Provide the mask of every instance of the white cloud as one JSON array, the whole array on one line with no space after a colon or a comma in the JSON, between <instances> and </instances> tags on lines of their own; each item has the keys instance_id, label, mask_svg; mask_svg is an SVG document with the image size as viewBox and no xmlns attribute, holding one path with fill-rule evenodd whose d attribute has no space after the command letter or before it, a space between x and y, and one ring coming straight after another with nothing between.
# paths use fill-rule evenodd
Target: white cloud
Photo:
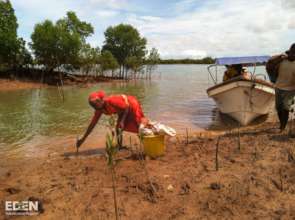
<instances>
[{"instance_id":1,"label":"white cloud","mask_svg":"<svg viewBox=\"0 0 295 220\"><path fill-rule=\"evenodd\" d=\"M188 10L189 10L197 4L199 4L201 0L181 0L177 2L176 2L171 9L172 10L178 13L182 13L187 11Z\"/></svg>"},{"instance_id":2,"label":"white cloud","mask_svg":"<svg viewBox=\"0 0 295 220\"><path fill-rule=\"evenodd\" d=\"M67 11L72 10L76 12L79 18L92 24L96 33L89 39L92 45L101 46L103 39L103 32L108 26L123 23L129 23L137 27L141 34L147 38L149 48L154 47L158 48L161 56L166 58L211 56L242 55L254 55L278 53L287 49L294 42L295 30L295 0L200 0L178 0L176 4L165 3L165 12L158 14L153 10L155 1L150 2L151 8L142 5L139 0L77 0L73 1L61 0L42 1L38 0L12 0L12 4L16 8L21 36L28 40L35 24L47 18L53 20L63 17Z\"/></svg>"},{"instance_id":3,"label":"white cloud","mask_svg":"<svg viewBox=\"0 0 295 220\"><path fill-rule=\"evenodd\" d=\"M119 12L115 10L98 10L97 12L96 10L96 15L98 15L100 17L104 18L108 18L113 17L119 14Z\"/></svg>"},{"instance_id":4,"label":"white cloud","mask_svg":"<svg viewBox=\"0 0 295 220\"><path fill-rule=\"evenodd\" d=\"M181 51L179 55L179 56L184 58L188 57L195 58L201 58L207 56L207 53L204 51L195 50L191 49L189 49L187 50Z\"/></svg>"},{"instance_id":5,"label":"white cloud","mask_svg":"<svg viewBox=\"0 0 295 220\"><path fill-rule=\"evenodd\" d=\"M295 8L295 1L293 0L282 0L282 7L288 10L294 10Z\"/></svg>"},{"instance_id":6,"label":"white cloud","mask_svg":"<svg viewBox=\"0 0 295 220\"><path fill-rule=\"evenodd\" d=\"M141 16L140 18L145 21L151 22L158 21L162 18L154 16Z\"/></svg>"},{"instance_id":7,"label":"white cloud","mask_svg":"<svg viewBox=\"0 0 295 220\"><path fill-rule=\"evenodd\" d=\"M289 20L288 27L290 29L295 29L295 16L293 17L291 17L293 18Z\"/></svg>"},{"instance_id":8,"label":"white cloud","mask_svg":"<svg viewBox=\"0 0 295 220\"><path fill-rule=\"evenodd\" d=\"M260 0L262 1L251 0L245 1L227 0L221 1L212 1L193 11L172 18L168 17L152 21L144 20L139 16L133 15L128 18L129 22L137 27L143 35L147 37L149 46L158 48L162 57L182 57L186 55L192 57L203 55L221 56L228 55L253 55L277 53L286 50L294 39L287 37L290 35L288 27L293 27L294 23L288 22L294 12L289 11L282 7L279 1L275 0Z\"/></svg>"},{"instance_id":9,"label":"white cloud","mask_svg":"<svg viewBox=\"0 0 295 220\"><path fill-rule=\"evenodd\" d=\"M125 0L89 0L89 3L94 6L99 7L114 9L120 9L124 8L128 6L128 2Z\"/></svg>"}]
</instances>

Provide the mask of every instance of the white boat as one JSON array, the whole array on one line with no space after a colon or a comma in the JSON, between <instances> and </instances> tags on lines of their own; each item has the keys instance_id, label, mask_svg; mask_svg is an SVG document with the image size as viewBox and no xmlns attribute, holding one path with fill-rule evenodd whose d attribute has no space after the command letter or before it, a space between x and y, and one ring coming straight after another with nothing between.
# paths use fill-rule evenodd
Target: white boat
<instances>
[{"instance_id":1,"label":"white boat","mask_svg":"<svg viewBox=\"0 0 295 220\"><path fill-rule=\"evenodd\" d=\"M248 124L258 117L263 115L267 115L270 111L274 104L274 99L275 92L272 83L261 79L257 79L257 75L251 73L251 79L246 79L240 76L226 81L221 83L217 83L217 69L216 72L216 77L214 78L212 73L210 72L210 68L214 66L221 65L244 64L252 64L263 63L267 61L269 57L265 56L261 56L257 57L244 57L218 58L215 65L211 65L208 69L211 77L215 84L215 85L207 89L208 96L214 99L221 113L227 114L233 118L237 121L242 125L246 125Z\"/></svg>"}]
</instances>

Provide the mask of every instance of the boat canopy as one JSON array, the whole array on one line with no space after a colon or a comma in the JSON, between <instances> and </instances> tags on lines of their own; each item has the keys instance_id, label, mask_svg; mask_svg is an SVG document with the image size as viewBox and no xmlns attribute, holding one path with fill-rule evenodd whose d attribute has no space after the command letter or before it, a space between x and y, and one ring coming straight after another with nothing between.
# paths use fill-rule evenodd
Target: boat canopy
<instances>
[{"instance_id":1,"label":"boat canopy","mask_svg":"<svg viewBox=\"0 0 295 220\"><path fill-rule=\"evenodd\" d=\"M271 56L247 56L243 57L225 57L217 58L215 64L218 65L225 65L242 64L253 64L264 63L268 61L270 57Z\"/></svg>"}]
</instances>

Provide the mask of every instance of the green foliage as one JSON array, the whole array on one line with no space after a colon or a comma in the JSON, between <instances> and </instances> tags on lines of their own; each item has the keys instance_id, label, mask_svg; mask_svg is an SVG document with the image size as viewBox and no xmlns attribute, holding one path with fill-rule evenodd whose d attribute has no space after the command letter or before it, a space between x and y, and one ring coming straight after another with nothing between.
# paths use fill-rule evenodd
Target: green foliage
<instances>
[{"instance_id":1,"label":"green foliage","mask_svg":"<svg viewBox=\"0 0 295 220\"><path fill-rule=\"evenodd\" d=\"M215 63L215 59L214 59L211 57L206 57L202 59L202 62L205 64L211 64Z\"/></svg>"},{"instance_id":2,"label":"green foliage","mask_svg":"<svg viewBox=\"0 0 295 220\"><path fill-rule=\"evenodd\" d=\"M79 66L80 58L80 51L83 47L85 42L85 38L89 36L93 33L93 29L91 25L85 22L80 21L77 17L74 12L68 12L66 17L57 21L54 25L50 20L45 20L45 21L36 25L33 32L31 36L32 40L31 48L34 52L36 60L39 64L43 64L47 70L52 71L53 69L62 65L69 65L73 67Z\"/></svg>"},{"instance_id":3,"label":"green foliage","mask_svg":"<svg viewBox=\"0 0 295 220\"><path fill-rule=\"evenodd\" d=\"M117 60L120 65L124 65L127 58L128 57L132 57L134 56L140 59L143 59L146 53L146 39L141 37L138 31L133 26L125 24L119 24L119 25L112 27L108 27L104 34L105 36L105 42L103 46L103 50L107 50L111 52Z\"/></svg>"},{"instance_id":4,"label":"green foliage","mask_svg":"<svg viewBox=\"0 0 295 220\"><path fill-rule=\"evenodd\" d=\"M157 49L156 48L152 48L148 55L148 56L145 62L147 66L147 70L150 74L157 66L157 65L160 61L160 54L159 54Z\"/></svg>"},{"instance_id":5,"label":"green foliage","mask_svg":"<svg viewBox=\"0 0 295 220\"><path fill-rule=\"evenodd\" d=\"M152 48L149 52L148 56L146 60L147 64L155 64L159 63L160 59L160 54L159 54L157 49L156 48Z\"/></svg>"},{"instance_id":6,"label":"green foliage","mask_svg":"<svg viewBox=\"0 0 295 220\"><path fill-rule=\"evenodd\" d=\"M67 11L67 16L63 19L61 19L57 21L57 25L62 27L68 32L72 34L78 34L81 39L84 43L85 42L85 38L90 36L90 35L94 33L94 30L91 24L83 21L80 21L79 19L73 11L69 11L68 13Z\"/></svg>"},{"instance_id":7,"label":"green foliage","mask_svg":"<svg viewBox=\"0 0 295 220\"><path fill-rule=\"evenodd\" d=\"M0 64L3 65L3 64L9 66L15 66L18 58L16 56L23 52L23 40L17 38L17 27L18 29L17 19L15 15L14 10L9 0L5 1L0 1Z\"/></svg>"},{"instance_id":8,"label":"green foliage","mask_svg":"<svg viewBox=\"0 0 295 220\"><path fill-rule=\"evenodd\" d=\"M35 25L34 31L31 36L32 42L31 47L34 52L37 63L45 65L45 66L48 70L52 70L57 66L59 62L58 57L58 34L57 27L50 20L46 20L42 23L38 23L40 24Z\"/></svg>"},{"instance_id":9,"label":"green foliage","mask_svg":"<svg viewBox=\"0 0 295 220\"><path fill-rule=\"evenodd\" d=\"M106 150L107 162L110 167L112 167L114 164L114 158L116 154L118 151L118 149L116 141L115 125L115 121L114 117L110 117L108 121L108 127L109 131L106 136Z\"/></svg>"},{"instance_id":10,"label":"green foliage","mask_svg":"<svg viewBox=\"0 0 295 220\"><path fill-rule=\"evenodd\" d=\"M85 43L82 47L80 51L79 58L79 66L83 68L85 70L86 74L98 64L100 63L100 50L97 46L97 48L93 48L88 44Z\"/></svg>"},{"instance_id":11,"label":"green foliage","mask_svg":"<svg viewBox=\"0 0 295 220\"><path fill-rule=\"evenodd\" d=\"M134 56L130 56L132 57L127 57L125 63L127 69L130 69L135 73L139 72L141 68L143 63L142 59L139 59L141 58Z\"/></svg>"},{"instance_id":12,"label":"green foliage","mask_svg":"<svg viewBox=\"0 0 295 220\"><path fill-rule=\"evenodd\" d=\"M17 51L15 55L16 63L19 66L23 66L21 67L28 66L29 64L33 64L33 59L30 53L26 47L26 45L25 41L21 38L18 39L18 44L19 46Z\"/></svg>"},{"instance_id":13,"label":"green foliage","mask_svg":"<svg viewBox=\"0 0 295 220\"><path fill-rule=\"evenodd\" d=\"M110 166L114 165L114 158L118 150L117 146L114 146L113 142L114 142L115 137L109 133L107 133L106 138L106 150L107 160L107 164Z\"/></svg>"},{"instance_id":14,"label":"green foliage","mask_svg":"<svg viewBox=\"0 0 295 220\"><path fill-rule=\"evenodd\" d=\"M116 59L110 51L103 51L100 58L100 64L101 72L103 72L107 70L114 70L118 68L119 67L118 63Z\"/></svg>"}]
</instances>

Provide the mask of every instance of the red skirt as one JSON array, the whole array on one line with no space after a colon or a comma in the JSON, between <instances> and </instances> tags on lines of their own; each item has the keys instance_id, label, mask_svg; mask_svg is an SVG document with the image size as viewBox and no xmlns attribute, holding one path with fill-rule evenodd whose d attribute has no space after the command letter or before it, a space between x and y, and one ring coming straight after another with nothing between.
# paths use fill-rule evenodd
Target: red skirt
<instances>
[{"instance_id":1,"label":"red skirt","mask_svg":"<svg viewBox=\"0 0 295 220\"><path fill-rule=\"evenodd\" d=\"M129 110L125 120L125 125L123 130L126 131L136 133L138 133L139 128L141 121L141 120L144 116L140 103L138 102L136 98L132 96L128 96ZM117 126L120 126L120 122L122 118L123 114L121 115L119 115Z\"/></svg>"}]
</instances>

